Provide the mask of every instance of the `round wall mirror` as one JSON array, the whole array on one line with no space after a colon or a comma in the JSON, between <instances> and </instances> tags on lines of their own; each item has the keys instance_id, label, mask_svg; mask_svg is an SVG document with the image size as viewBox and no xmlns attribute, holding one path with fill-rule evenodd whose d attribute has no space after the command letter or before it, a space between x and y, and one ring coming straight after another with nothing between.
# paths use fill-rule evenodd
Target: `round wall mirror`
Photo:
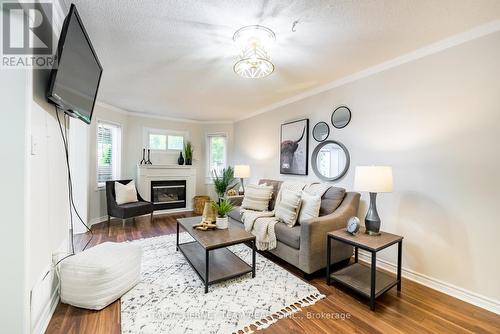
<instances>
[{"instance_id":1,"label":"round wall mirror","mask_svg":"<svg viewBox=\"0 0 500 334\"><path fill-rule=\"evenodd\" d=\"M319 122L314 126L313 131L313 137L316 141L321 142L327 139L329 135L330 131L328 124L325 122Z\"/></svg>"},{"instance_id":2,"label":"round wall mirror","mask_svg":"<svg viewBox=\"0 0 500 334\"><path fill-rule=\"evenodd\" d=\"M329 140L318 144L314 150L312 156L312 167L316 175L321 179L327 181L335 181L341 179L348 171L350 163L350 156L346 147L342 143L335 141Z\"/></svg>"},{"instance_id":3,"label":"round wall mirror","mask_svg":"<svg viewBox=\"0 0 500 334\"><path fill-rule=\"evenodd\" d=\"M349 123L351 119L351 112L349 108L345 106L340 106L335 109L332 114L331 121L332 124L335 128L340 129L346 127Z\"/></svg>"}]
</instances>

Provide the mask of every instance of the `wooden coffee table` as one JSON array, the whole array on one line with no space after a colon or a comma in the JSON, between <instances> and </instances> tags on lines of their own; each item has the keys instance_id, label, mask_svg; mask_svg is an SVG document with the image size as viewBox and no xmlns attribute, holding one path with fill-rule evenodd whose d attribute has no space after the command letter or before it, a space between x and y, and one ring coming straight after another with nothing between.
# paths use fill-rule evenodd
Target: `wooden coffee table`
<instances>
[{"instance_id":1,"label":"wooden coffee table","mask_svg":"<svg viewBox=\"0 0 500 334\"><path fill-rule=\"evenodd\" d=\"M245 230L241 227L230 222L228 229L203 231L194 229L193 225L200 223L202 218L201 217L177 218L177 229L176 250L180 250L205 285L205 293L208 293L208 286L212 284L246 274L251 272L253 279L255 276L256 249L255 240L255 236ZM252 250L252 266L249 265L226 247L241 243L250 243ZM180 226L193 237L195 241L179 244L179 238Z\"/></svg>"},{"instance_id":2,"label":"wooden coffee table","mask_svg":"<svg viewBox=\"0 0 500 334\"><path fill-rule=\"evenodd\" d=\"M327 276L326 281L329 286L332 280L344 285L370 298L370 309L375 310L375 299L389 290L393 287L397 285L397 291L401 291L401 269L402 247L403 237L389 233L383 232L377 236L371 236L365 233L364 227L355 235L351 235L344 229L329 232L327 236ZM354 263L333 273L330 273L331 246L332 240L348 244L354 247L355 253ZM398 260L396 277L384 272L377 270L376 263L376 253L394 244L398 244ZM371 253L371 266L369 267L358 263L358 247Z\"/></svg>"}]
</instances>

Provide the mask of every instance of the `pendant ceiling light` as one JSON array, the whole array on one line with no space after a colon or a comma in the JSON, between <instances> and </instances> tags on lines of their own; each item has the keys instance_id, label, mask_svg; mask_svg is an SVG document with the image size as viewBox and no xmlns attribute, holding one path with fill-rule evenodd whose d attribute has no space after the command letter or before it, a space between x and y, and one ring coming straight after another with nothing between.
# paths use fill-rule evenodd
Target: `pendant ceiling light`
<instances>
[{"instance_id":1,"label":"pendant ceiling light","mask_svg":"<svg viewBox=\"0 0 500 334\"><path fill-rule=\"evenodd\" d=\"M241 28L235 32L233 39L241 51L239 59L232 68L239 75L245 78L262 78L271 74L274 70L274 65L271 61L269 53L269 49L275 40L275 35L273 31L266 27L258 25L252 25Z\"/></svg>"}]
</instances>

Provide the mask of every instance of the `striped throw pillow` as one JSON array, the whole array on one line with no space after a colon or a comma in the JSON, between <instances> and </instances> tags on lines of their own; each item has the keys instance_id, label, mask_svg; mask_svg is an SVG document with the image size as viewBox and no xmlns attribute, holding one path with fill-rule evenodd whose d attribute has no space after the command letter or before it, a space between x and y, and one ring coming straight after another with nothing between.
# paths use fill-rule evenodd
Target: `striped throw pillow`
<instances>
[{"instance_id":1,"label":"striped throw pillow","mask_svg":"<svg viewBox=\"0 0 500 334\"><path fill-rule=\"evenodd\" d=\"M301 193L289 190L283 190L281 194L281 198L278 204L275 209L275 215L278 219L286 224L290 227L292 227L296 224L301 204Z\"/></svg>"},{"instance_id":2,"label":"striped throw pillow","mask_svg":"<svg viewBox=\"0 0 500 334\"><path fill-rule=\"evenodd\" d=\"M271 198L273 191L273 186L268 186L265 184L260 185L247 185L246 187L244 196L242 204L242 208L251 210L260 211L268 211L269 206L269 202Z\"/></svg>"}]
</instances>

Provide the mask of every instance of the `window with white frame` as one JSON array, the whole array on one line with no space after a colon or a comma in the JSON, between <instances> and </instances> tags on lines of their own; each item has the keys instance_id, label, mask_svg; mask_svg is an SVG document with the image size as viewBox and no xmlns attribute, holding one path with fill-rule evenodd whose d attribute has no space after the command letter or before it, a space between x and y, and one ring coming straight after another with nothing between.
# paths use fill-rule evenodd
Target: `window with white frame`
<instances>
[{"instance_id":1,"label":"window with white frame","mask_svg":"<svg viewBox=\"0 0 500 334\"><path fill-rule=\"evenodd\" d=\"M120 178L121 154L121 127L117 124L110 123L98 120L97 125L97 187L104 187L106 181L118 179Z\"/></svg>"},{"instance_id":2,"label":"window with white frame","mask_svg":"<svg viewBox=\"0 0 500 334\"><path fill-rule=\"evenodd\" d=\"M209 176L213 176L214 172L221 176L223 170L227 165L227 136L224 134L207 134L208 168Z\"/></svg>"},{"instance_id":3,"label":"window with white frame","mask_svg":"<svg viewBox=\"0 0 500 334\"><path fill-rule=\"evenodd\" d=\"M168 152L173 152L178 153L178 151L182 151L184 146L185 140L187 140L187 134L183 132L167 130L146 128L144 132L145 134L145 146L152 150Z\"/></svg>"}]
</instances>

